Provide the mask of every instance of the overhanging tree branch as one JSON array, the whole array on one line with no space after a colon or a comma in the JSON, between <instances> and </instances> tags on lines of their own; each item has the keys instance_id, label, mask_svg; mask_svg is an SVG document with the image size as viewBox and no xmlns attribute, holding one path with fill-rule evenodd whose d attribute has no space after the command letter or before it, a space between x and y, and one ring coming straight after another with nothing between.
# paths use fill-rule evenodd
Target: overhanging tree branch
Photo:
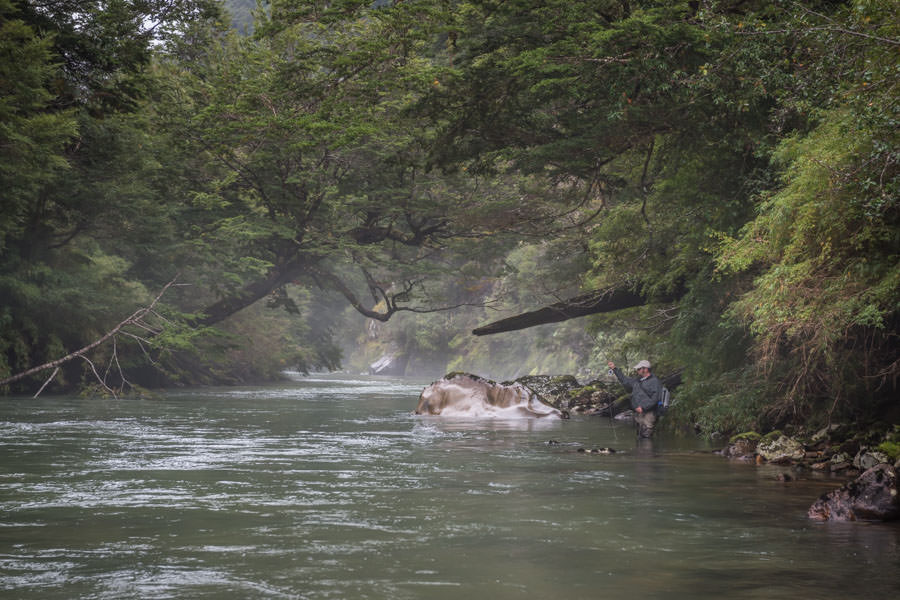
<instances>
[{"instance_id":1,"label":"overhanging tree branch","mask_svg":"<svg viewBox=\"0 0 900 600\"><path fill-rule=\"evenodd\" d=\"M379 287L378 290L385 304L384 312L367 308L345 282L332 273L318 268L311 268L310 271L320 287L330 287L342 294L355 310L366 317L386 323L396 312L410 312L422 314L440 312L468 306L475 306L482 307L489 306L491 302L461 303L430 308L409 306L401 303L409 301L412 292L420 282L413 280L404 281L404 290L393 294L389 294Z\"/></svg>"},{"instance_id":2,"label":"overhanging tree branch","mask_svg":"<svg viewBox=\"0 0 900 600\"><path fill-rule=\"evenodd\" d=\"M609 290L598 290L549 305L537 310L523 313L493 322L472 330L473 335L481 336L523 329L543 324L559 322L587 315L609 312L645 305L650 301L647 297L627 289L611 289Z\"/></svg>"},{"instance_id":3,"label":"overhanging tree branch","mask_svg":"<svg viewBox=\"0 0 900 600\"><path fill-rule=\"evenodd\" d=\"M270 269L266 275L260 279L253 280L242 288L220 299L202 310L203 316L191 324L195 326L212 326L258 301L305 272L307 266L303 255L295 253L291 256L284 259Z\"/></svg>"},{"instance_id":4,"label":"overhanging tree branch","mask_svg":"<svg viewBox=\"0 0 900 600\"><path fill-rule=\"evenodd\" d=\"M169 288L177 281L177 276L167 283L149 305L137 310L110 330L103 336L91 343L61 358L39 365L17 374L0 380L0 386L7 385L48 369L55 368L54 372L43 385L35 396L39 395L55 376L58 371L58 367L76 358L82 358L88 361L93 369L93 364L85 355L120 333L124 327L140 323L142 319L152 312L159 301ZM108 388L94 368L95 374L103 386Z\"/></svg>"}]
</instances>

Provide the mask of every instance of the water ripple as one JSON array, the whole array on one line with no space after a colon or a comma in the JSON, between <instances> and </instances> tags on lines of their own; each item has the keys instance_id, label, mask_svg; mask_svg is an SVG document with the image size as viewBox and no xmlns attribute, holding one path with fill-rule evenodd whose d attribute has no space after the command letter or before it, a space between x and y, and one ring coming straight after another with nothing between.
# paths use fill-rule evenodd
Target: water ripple
<instances>
[{"instance_id":1,"label":"water ripple","mask_svg":"<svg viewBox=\"0 0 900 600\"><path fill-rule=\"evenodd\" d=\"M761 485L752 465L736 467L719 458L660 452L638 454L627 435L589 418L561 421L433 418L411 415L420 388L408 381L315 376L266 388L178 391L150 400L49 398L27 403L0 403L0 595L17 599L210 598L377 598L572 598L656 596L674 599L720 596L726 581L732 598L842 598L854 592L837 577L850 563L874 596L894 597L900 538L895 529L809 527L803 501L785 493L785 486ZM573 447L628 446L613 456L579 456ZM633 566L653 564L652 590ZM780 585L759 587L759 581L776 581Z\"/></svg>"}]
</instances>

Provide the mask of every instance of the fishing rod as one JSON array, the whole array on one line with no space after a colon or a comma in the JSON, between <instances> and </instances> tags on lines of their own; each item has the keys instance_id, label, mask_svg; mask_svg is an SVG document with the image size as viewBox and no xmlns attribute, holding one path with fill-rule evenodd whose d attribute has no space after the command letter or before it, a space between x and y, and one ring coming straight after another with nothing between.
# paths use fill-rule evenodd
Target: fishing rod
<instances>
[{"instance_id":1,"label":"fishing rod","mask_svg":"<svg viewBox=\"0 0 900 600\"><path fill-rule=\"evenodd\" d=\"M611 399L608 403L609 425L614 434L614 440L617 444L617 434L616 429L614 425L614 419L615 399ZM608 376L614 376L613 368L608 368Z\"/></svg>"}]
</instances>

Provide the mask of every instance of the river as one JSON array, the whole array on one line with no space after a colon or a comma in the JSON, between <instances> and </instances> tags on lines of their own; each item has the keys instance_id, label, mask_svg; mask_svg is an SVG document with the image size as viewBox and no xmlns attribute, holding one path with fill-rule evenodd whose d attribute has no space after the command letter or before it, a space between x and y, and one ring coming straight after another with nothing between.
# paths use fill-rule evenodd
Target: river
<instances>
[{"instance_id":1,"label":"river","mask_svg":"<svg viewBox=\"0 0 900 600\"><path fill-rule=\"evenodd\" d=\"M411 415L425 381L318 375L266 387L168 391L148 400L53 397L0 399L0 597L22 599L218 598L377 599L577 599L616 598L842 599L859 595L882 598L900 596L900 527L894 524L822 524L807 520L806 509L816 497L839 483L829 478L775 481L782 468L736 463L712 454L700 439L661 436L649 446L637 446L631 427L600 418L491 420L446 419ZM611 455L578 453L578 447L612 447L621 451Z\"/></svg>"}]
</instances>

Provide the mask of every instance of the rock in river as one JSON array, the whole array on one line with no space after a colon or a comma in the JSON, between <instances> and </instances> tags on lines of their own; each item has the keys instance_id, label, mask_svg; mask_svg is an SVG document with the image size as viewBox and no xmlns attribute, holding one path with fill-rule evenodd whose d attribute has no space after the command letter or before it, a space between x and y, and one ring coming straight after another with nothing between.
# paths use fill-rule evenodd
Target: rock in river
<instances>
[{"instance_id":1,"label":"rock in river","mask_svg":"<svg viewBox=\"0 0 900 600\"><path fill-rule=\"evenodd\" d=\"M568 418L566 413L544 402L526 387L518 383L500 384L474 375L463 373L452 373L428 386L422 391L415 413L422 415L462 416L483 417L543 417Z\"/></svg>"},{"instance_id":2,"label":"rock in river","mask_svg":"<svg viewBox=\"0 0 900 600\"><path fill-rule=\"evenodd\" d=\"M879 464L862 473L857 479L844 485L838 489L823 495L808 510L808 517L819 520L846 521L866 520L887 521L900 519L900 495L898 495L898 477L896 469L889 464Z\"/></svg>"}]
</instances>

